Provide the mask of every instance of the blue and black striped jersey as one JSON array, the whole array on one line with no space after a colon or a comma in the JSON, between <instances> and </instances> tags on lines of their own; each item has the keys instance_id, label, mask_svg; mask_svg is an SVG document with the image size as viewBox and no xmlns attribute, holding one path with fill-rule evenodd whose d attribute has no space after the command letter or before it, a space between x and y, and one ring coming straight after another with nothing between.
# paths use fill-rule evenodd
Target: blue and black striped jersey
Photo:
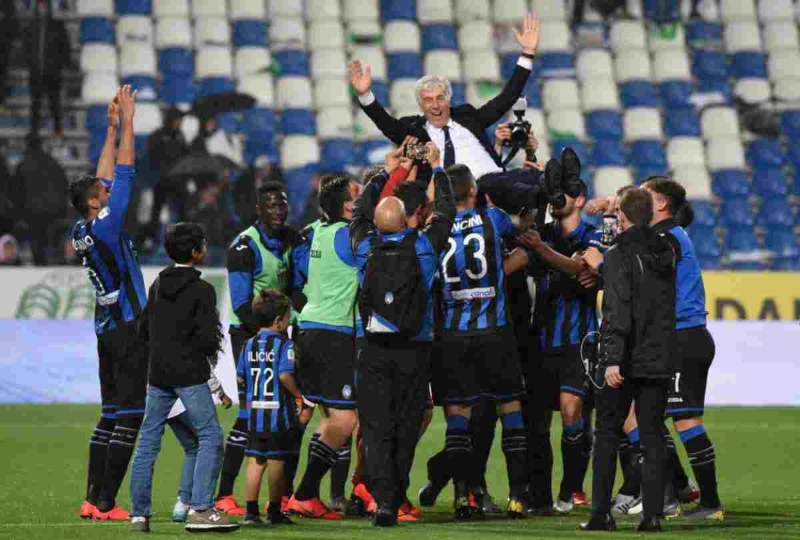
<instances>
[{"instance_id":1,"label":"blue and black striped jersey","mask_svg":"<svg viewBox=\"0 0 800 540\"><path fill-rule=\"evenodd\" d=\"M284 335L270 330L260 330L257 335L246 342L239 355L237 365L237 377L240 383L240 400L244 400L248 413L248 427L250 432L265 433L283 432L295 426L296 422L296 412L294 398L283 386L280 381L280 374L294 373L295 350L293 342Z\"/></svg>"},{"instance_id":2,"label":"blue and black striped jersey","mask_svg":"<svg viewBox=\"0 0 800 540\"><path fill-rule=\"evenodd\" d=\"M483 332L506 326L509 322L508 305L506 301L505 278L503 271L502 237L515 233L515 228L507 214L499 208L474 209L459 211L452 226L448 248L440 258L440 271L443 306L443 332Z\"/></svg>"}]
</instances>

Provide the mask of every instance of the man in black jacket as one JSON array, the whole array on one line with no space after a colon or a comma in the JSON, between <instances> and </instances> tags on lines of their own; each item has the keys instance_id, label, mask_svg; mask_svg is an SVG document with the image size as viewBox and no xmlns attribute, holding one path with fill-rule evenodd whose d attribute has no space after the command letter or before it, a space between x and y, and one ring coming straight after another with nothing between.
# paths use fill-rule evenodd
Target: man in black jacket
<instances>
[{"instance_id":1,"label":"man in black jacket","mask_svg":"<svg viewBox=\"0 0 800 540\"><path fill-rule=\"evenodd\" d=\"M618 217L621 232L613 247L606 252L604 260L596 249L587 250L584 260L595 269L601 265L605 288L603 301L599 368L604 371L605 385L596 395L597 412L593 472L593 511L589 522L581 525L582 530L614 530L616 526L610 514L612 490L616 471L616 456L623 424L633 401L640 430L644 457L642 472L643 498L643 518L638 531L660 531L659 517L663 507L663 463L665 459L665 446L662 434L662 425L670 379L674 373L675 311L675 254L671 245L648 226L653 216L652 200L648 193L638 190L630 190L622 195Z\"/></svg>"}]
</instances>

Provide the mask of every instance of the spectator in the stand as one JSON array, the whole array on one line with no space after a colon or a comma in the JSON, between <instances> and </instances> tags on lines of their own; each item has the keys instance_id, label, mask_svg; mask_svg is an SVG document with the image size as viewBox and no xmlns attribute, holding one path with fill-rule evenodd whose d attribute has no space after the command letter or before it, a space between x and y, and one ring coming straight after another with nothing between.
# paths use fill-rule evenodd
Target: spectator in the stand
<instances>
[{"instance_id":1,"label":"spectator in the stand","mask_svg":"<svg viewBox=\"0 0 800 540\"><path fill-rule=\"evenodd\" d=\"M160 214L165 203L175 208L177 215L175 221L183 220L184 206L187 196L185 178L179 177L170 178L166 175L174 165L188 153L189 148L181 129L183 115L179 109L171 107L165 113L163 126L150 135L147 142L148 154L150 162L150 170L159 175L159 179L154 189L154 199L150 217L149 232L152 236L157 236Z\"/></svg>"},{"instance_id":2,"label":"spectator in the stand","mask_svg":"<svg viewBox=\"0 0 800 540\"><path fill-rule=\"evenodd\" d=\"M202 225L206 233L209 248L220 248L228 245L233 239L237 232L237 223L224 211L221 199L221 195L226 183L225 179L220 179L205 184L192 199L190 206L187 210L188 219Z\"/></svg>"},{"instance_id":3,"label":"spectator in the stand","mask_svg":"<svg viewBox=\"0 0 800 540\"><path fill-rule=\"evenodd\" d=\"M193 153L208 153L206 146L206 140L217 130L217 120L212 116L208 117L200 117L199 120L200 128L198 133L190 144L190 151Z\"/></svg>"},{"instance_id":4,"label":"spectator in the stand","mask_svg":"<svg viewBox=\"0 0 800 540\"><path fill-rule=\"evenodd\" d=\"M9 96L8 72L8 68L10 64L13 42L17 37L19 30L19 23L16 11L16 2L12 1L5 1L0 4L0 107Z\"/></svg>"},{"instance_id":5,"label":"spectator in the stand","mask_svg":"<svg viewBox=\"0 0 800 540\"><path fill-rule=\"evenodd\" d=\"M600 14L603 19L607 19L615 13L619 11L622 17L630 17L627 10L627 4L626 0L590 0L591 7ZM583 23L586 0L575 0L573 6L572 26L575 28Z\"/></svg>"},{"instance_id":6,"label":"spectator in the stand","mask_svg":"<svg viewBox=\"0 0 800 540\"><path fill-rule=\"evenodd\" d=\"M61 138L63 134L61 121L62 113L61 95L62 79L62 70L71 64L69 39L64 21L53 17L50 2L46 0L38 0L34 17L23 35L23 47L30 73L29 80L31 96L31 132L37 135L41 122L40 112L43 95L47 95L53 122L55 136Z\"/></svg>"},{"instance_id":7,"label":"spectator in the stand","mask_svg":"<svg viewBox=\"0 0 800 540\"><path fill-rule=\"evenodd\" d=\"M238 180L233 185L233 194L235 205L235 210L242 223L253 223L256 219L256 210L255 197L259 188L269 182L283 182L283 177L279 168L274 166L266 155L259 155L254 161L251 167L247 168Z\"/></svg>"}]
</instances>

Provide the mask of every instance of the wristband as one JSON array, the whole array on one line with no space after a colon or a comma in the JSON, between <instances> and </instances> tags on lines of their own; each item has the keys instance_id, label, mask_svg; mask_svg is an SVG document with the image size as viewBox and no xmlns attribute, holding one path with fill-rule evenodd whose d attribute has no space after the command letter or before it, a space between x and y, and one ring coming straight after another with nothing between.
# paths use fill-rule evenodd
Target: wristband
<instances>
[{"instance_id":1,"label":"wristband","mask_svg":"<svg viewBox=\"0 0 800 540\"><path fill-rule=\"evenodd\" d=\"M535 58L535 52L534 54L524 53L525 52L521 53L521 56L527 58L531 60L534 60Z\"/></svg>"}]
</instances>

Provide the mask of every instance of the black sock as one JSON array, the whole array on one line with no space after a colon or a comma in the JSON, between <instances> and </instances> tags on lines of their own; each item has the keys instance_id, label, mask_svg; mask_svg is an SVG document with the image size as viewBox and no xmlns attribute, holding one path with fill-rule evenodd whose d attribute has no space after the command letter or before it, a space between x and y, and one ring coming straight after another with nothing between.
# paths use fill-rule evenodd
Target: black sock
<instances>
[{"instance_id":1,"label":"black sock","mask_svg":"<svg viewBox=\"0 0 800 540\"><path fill-rule=\"evenodd\" d=\"M447 423L445 445L445 450L448 461L448 469L452 472L454 484L456 484L456 488L462 492L466 491L467 485L471 478L472 452L472 443L469 428L469 420L466 416L452 415L446 418ZM460 496L466 493L459 493Z\"/></svg>"},{"instance_id":2,"label":"black sock","mask_svg":"<svg viewBox=\"0 0 800 540\"><path fill-rule=\"evenodd\" d=\"M279 517L281 514L281 501L270 501L268 507L268 515L271 518Z\"/></svg>"},{"instance_id":3,"label":"black sock","mask_svg":"<svg viewBox=\"0 0 800 540\"><path fill-rule=\"evenodd\" d=\"M222 498L233 494L234 484L237 477L243 461L249 438L246 418L237 418L226 440L218 494L217 498Z\"/></svg>"},{"instance_id":4,"label":"black sock","mask_svg":"<svg viewBox=\"0 0 800 540\"><path fill-rule=\"evenodd\" d=\"M671 434L665 424L663 427L663 437L665 446L663 479L665 487L665 500L672 500L677 499L677 490L674 481L674 463L679 461L675 444Z\"/></svg>"},{"instance_id":5,"label":"black sock","mask_svg":"<svg viewBox=\"0 0 800 540\"><path fill-rule=\"evenodd\" d=\"M620 457L622 462L623 474L625 479L619 493L627 496L638 497L641 492L642 456L639 435L639 429L637 427L626 435L627 441L627 445Z\"/></svg>"},{"instance_id":6,"label":"black sock","mask_svg":"<svg viewBox=\"0 0 800 540\"><path fill-rule=\"evenodd\" d=\"M246 514L254 516L259 516L260 512L258 500L253 501L246 501Z\"/></svg>"},{"instance_id":7,"label":"black sock","mask_svg":"<svg viewBox=\"0 0 800 540\"><path fill-rule=\"evenodd\" d=\"M563 467L562 480L559 493L559 499L562 501L570 501L573 493L577 489L578 477L580 470L582 458L581 456L584 449L584 435L583 420L581 417L576 424L563 426L561 442L562 458Z\"/></svg>"},{"instance_id":8,"label":"black sock","mask_svg":"<svg viewBox=\"0 0 800 540\"><path fill-rule=\"evenodd\" d=\"M344 497L345 489L351 463L351 455L352 437L349 437L344 446L337 451L337 460L335 466L331 469L330 490L330 496L332 500Z\"/></svg>"},{"instance_id":9,"label":"black sock","mask_svg":"<svg viewBox=\"0 0 800 540\"><path fill-rule=\"evenodd\" d=\"M700 502L703 507L710 508L719 508L721 504L718 493L715 462L716 461L714 447L705 430L704 426L700 425L679 433L681 439L687 452L691 466L700 488L701 496Z\"/></svg>"},{"instance_id":10,"label":"black sock","mask_svg":"<svg viewBox=\"0 0 800 540\"><path fill-rule=\"evenodd\" d=\"M510 413L502 414L500 418L503 428L501 446L506 460L510 497L517 497L521 496L526 487L528 474L527 465L527 436L524 425L522 411L515 411Z\"/></svg>"},{"instance_id":11,"label":"black sock","mask_svg":"<svg viewBox=\"0 0 800 540\"><path fill-rule=\"evenodd\" d=\"M427 465L428 480L434 484L441 485L445 485L450 481L451 475L449 471L449 459L446 450L443 449L428 460Z\"/></svg>"},{"instance_id":12,"label":"black sock","mask_svg":"<svg viewBox=\"0 0 800 540\"><path fill-rule=\"evenodd\" d=\"M287 456L286 457L284 462L285 480L285 496L292 496L294 489L294 482L299 462L299 456L302 444L302 438L305 431L305 425L295 432L295 437L292 448L293 453Z\"/></svg>"},{"instance_id":13,"label":"black sock","mask_svg":"<svg viewBox=\"0 0 800 540\"><path fill-rule=\"evenodd\" d=\"M117 494L124 478L135 447L136 440L143 417L137 414L135 415L127 415L118 419L109 442L103 484L98 501L97 507L102 512L107 512L114 507Z\"/></svg>"},{"instance_id":14,"label":"black sock","mask_svg":"<svg viewBox=\"0 0 800 540\"><path fill-rule=\"evenodd\" d=\"M299 487L295 493L296 499L301 501L319 497L319 489L321 480L328 470L334 466L338 457L337 452L326 444L318 437L313 437L309 444L307 467L303 478Z\"/></svg>"},{"instance_id":15,"label":"black sock","mask_svg":"<svg viewBox=\"0 0 800 540\"><path fill-rule=\"evenodd\" d=\"M103 482L103 478L106 466L108 446L116 423L116 415L113 410L104 408L101 418L94 430L90 440L87 483L86 500L95 505Z\"/></svg>"},{"instance_id":16,"label":"black sock","mask_svg":"<svg viewBox=\"0 0 800 540\"><path fill-rule=\"evenodd\" d=\"M688 486L689 480L683 468L673 439L672 440L672 445L667 448L668 452L668 457L670 461L669 466L672 471L672 482L675 488L679 491L684 489Z\"/></svg>"}]
</instances>

